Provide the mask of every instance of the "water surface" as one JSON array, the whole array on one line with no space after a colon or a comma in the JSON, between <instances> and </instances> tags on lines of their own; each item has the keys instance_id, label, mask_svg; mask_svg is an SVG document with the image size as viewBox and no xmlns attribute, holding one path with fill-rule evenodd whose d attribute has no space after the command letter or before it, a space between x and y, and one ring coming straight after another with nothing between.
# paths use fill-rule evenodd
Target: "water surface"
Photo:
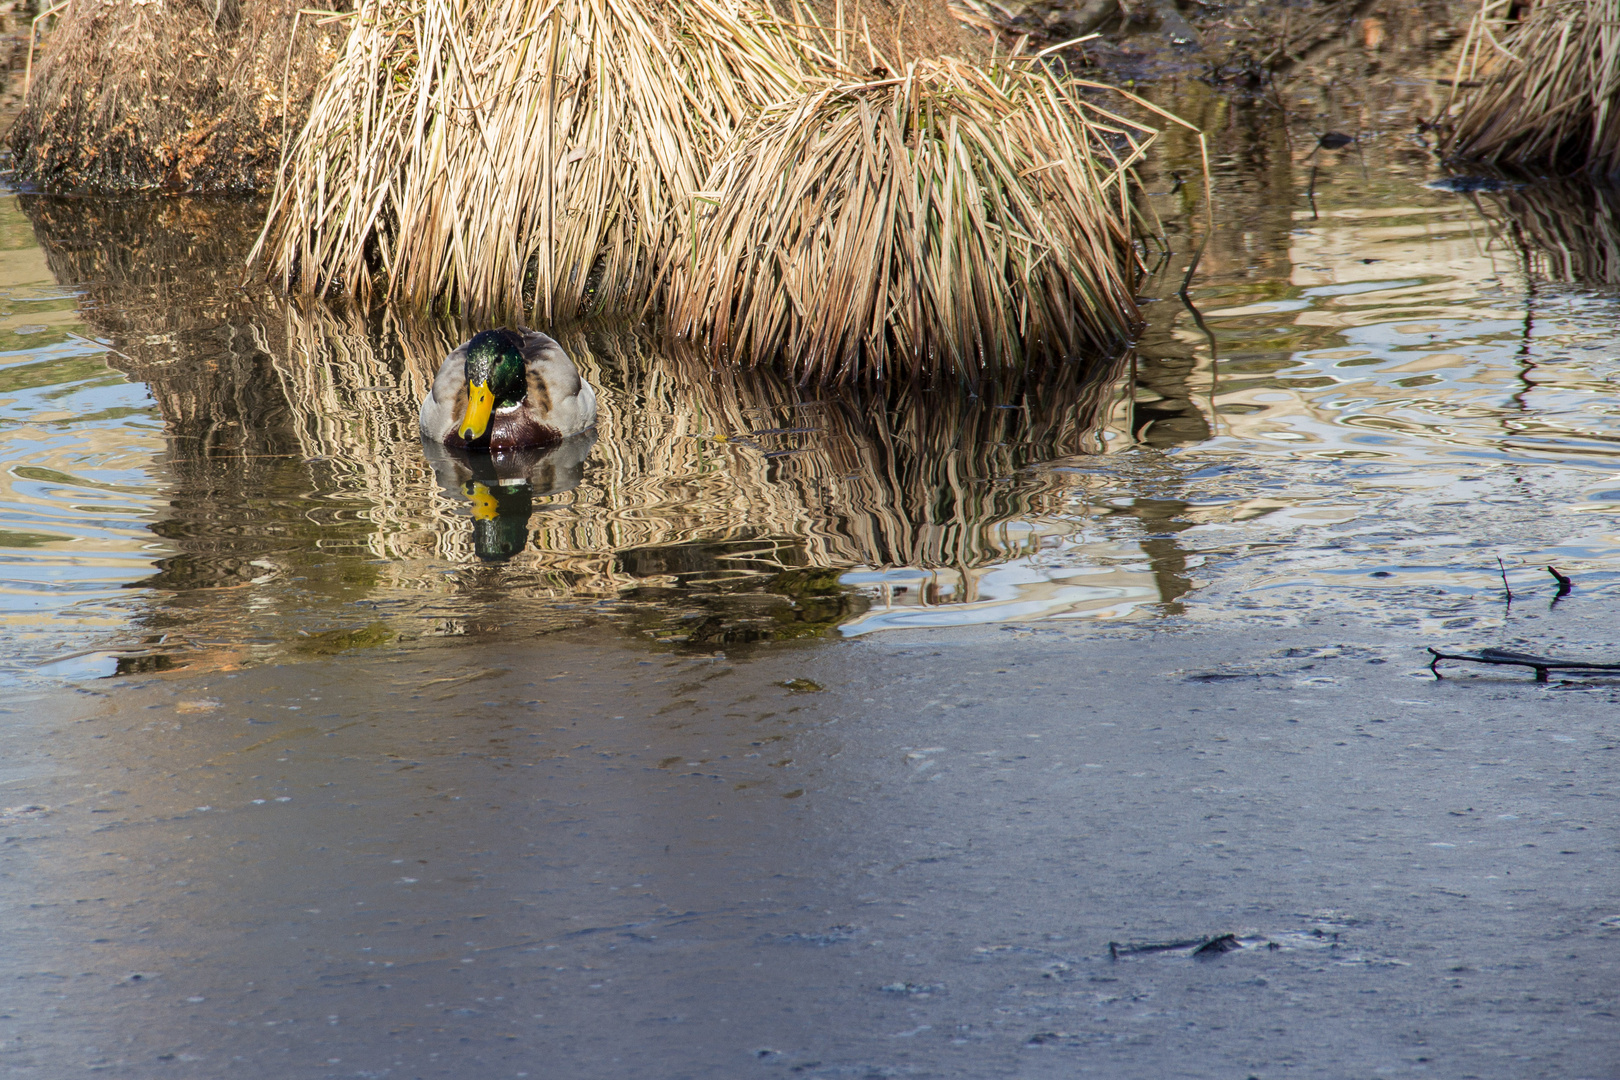
<instances>
[{"instance_id":1,"label":"water surface","mask_svg":"<svg viewBox=\"0 0 1620 1080\"><path fill-rule=\"evenodd\" d=\"M1181 109L1216 134L1217 225L1186 306L1174 294L1203 218L1194 186L1146 177L1176 251L1144 285L1146 330L1129 355L1060 364L984 383L841 391L792 386L765 372L721 371L632 325L555 329L601 394L597 439L541 466L544 477L435 472L415 437L414 409L439 358L469 331L451 324L288 305L241 268L258 208L208 201L113 202L10 196L0 203L0 457L7 461L0 518L7 679L241 663L376 645L529 634L590 622L642 640L701 649L909 627L1057 620L1203 622L1241 616L1287 622L1343 610L1463 638L1531 633L1580 640L1617 584L1618 315L1602 238L1582 248L1577 222L1603 194L1437 190L1433 157L1399 122L1431 106L1432 84L1391 82L1358 103L1327 101L1285 123L1272 106L1182 87ZM1314 127L1354 128L1359 141L1334 152L1315 146ZM1575 577L1576 591L1549 614L1550 564ZM1167 135L1164 172L1193 152ZM1504 606L1503 573L1523 603Z\"/></svg>"}]
</instances>

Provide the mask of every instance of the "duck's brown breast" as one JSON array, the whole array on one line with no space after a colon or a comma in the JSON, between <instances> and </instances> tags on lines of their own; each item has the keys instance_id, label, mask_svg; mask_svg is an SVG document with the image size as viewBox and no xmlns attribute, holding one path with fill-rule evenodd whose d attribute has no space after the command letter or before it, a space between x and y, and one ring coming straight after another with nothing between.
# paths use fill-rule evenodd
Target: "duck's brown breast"
<instances>
[{"instance_id":1,"label":"duck's brown breast","mask_svg":"<svg viewBox=\"0 0 1620 1080\"><path fill-rule=\"evenodd\" d=\"M540 423L521 408L504 414L497 412L492 418L489 444L491 451L499 451L555 445L561 441L561 435L555 428Z\"/></svg>"},{"instance_id":2,"label":"duck's brown breast","mask_svg":"<svg viewBox=\"0 0 1620 1080\"><path fill-rule=\"evenodd\" d=\"M555 428L539 423L521 409L494 412L485 437L470 442L463 439L458 428L452 430L444 437L443 444L447 447L472 451L485 451L495 453L554 446L562 441L561 435Z\"/></svg>"}]
</instances>

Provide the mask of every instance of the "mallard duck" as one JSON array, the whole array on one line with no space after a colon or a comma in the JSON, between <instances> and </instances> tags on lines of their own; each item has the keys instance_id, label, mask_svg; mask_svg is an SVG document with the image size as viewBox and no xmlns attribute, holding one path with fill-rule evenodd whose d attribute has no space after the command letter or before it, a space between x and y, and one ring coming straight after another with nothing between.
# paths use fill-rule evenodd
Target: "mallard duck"
<instances>
[{"instance_id":1,"label":"mallard duck","mask_svg":"<svg viewBox=\"0 0 1620 1080\"><path fill-rule=\"evenodd\" d=\"M553 338L535 331L502 329L481 332L446 356L420 409L420 428L424 439L449 447L496 453L548 447L594 426L596 415L595 392L581 377L575 365Z\"/></svg>"}]
</instances>

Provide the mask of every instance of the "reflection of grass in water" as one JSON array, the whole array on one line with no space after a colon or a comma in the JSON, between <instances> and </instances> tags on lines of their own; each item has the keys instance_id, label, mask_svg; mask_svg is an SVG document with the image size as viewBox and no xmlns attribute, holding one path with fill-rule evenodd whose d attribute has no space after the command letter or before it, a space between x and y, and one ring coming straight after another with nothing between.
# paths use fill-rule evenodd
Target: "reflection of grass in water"
<instances>
[{"instance_id":1,"label":"reflection of grass in water","mask_svg":"<svg viewBox=\"0 0 1620 1080\"><path fill-rule=\"evenodd\" d=\"M154 653L132 656L124 656L116 658L115 675L148 674L174 670L185 666L181 660L169 654Z\"/></svg>"},{"instance_id":2,"label":"reflection of grass in water","mask_svg":"<svg viewBox=\"0 0 1620 1080\"><path fill-rule=\"evenodd\" d=\"M840 583L837 568L802 568L765 576L739 558L728 566L723 545L690 545L657 554L679 559L687 569L676 586L653 584L630 587L620 592L626 628L663 644L715 647L770 640L794 640L820 637L863 613L869 607L866 597ZM637 569L647 571L646 562L636 562ZM650 553L638 552L638 561Z\"/></svg>"},{"instance_id":3,"label":"reflection of grass in water","mask_svg":"<svg viewBox=\"0 0 1620 1080\"><path fill-rule=\"evenodd\" d=\"M773 576L764 586L765 592L787 598L790 602L772 610L778 637L799 638L821 636L862 613L868 605L863 598L840 583L838 570L814 568L788 571Z\"/></svg>"},{"instance_id":4,"label":"reflection of grass in water","mask_svg":"<svg viewBox=\"0 0 1620 1080\"><path fill-rule=\"evenodd\" d=\"M1030 511L1028 487L989 484L1036 460L1085 451L1112 368L1056 365L981 386L977 397L953 385L906 387L886 395L836 395L805 390L764 371L712 370L698 355L661 349L642 333L622 330L559 331L562 342L600 393L600 435L584 487L564 500L574 512L537 518L536 547L557 556L600 557L572 563L579 574L622 578L626 558L642 567L653 549L676 561L684 545L720 542L754 546L760 573L798 565L976 565L1006 555L985 526ZM293 361L279 365L305 456L330 457L370 497L399 492L399 506L381 506L371 520L399 527L379 539L391 553L406 557L430 554L459 561L470 552L457 513L434 521L432 538L421 532L423 487L407 475L419 467L413 445L402 457L389 449L413 443L415 403L433 366L461 335L446 325L386 320L380 332L316 309L297 322ZM803 552L787 562L770 549L784 539ZM398 392L369 389L400 371ZM635 572L633 580L676 570Z\"/></svg>"},{"instance_id":5,"label":"reflection of grass in water","mask_svg":"<svg viewBox=\"0 0 1620 1080\"><path fill-rule=\"evenodd\" d=\"M150 416L152 412L151 408L120 406L74 416L49 422L58 425L65 426L122 419L132 416Z\"/></svg>"},{"instance_id":6,"label":"reflection of grass in water","mask_svg":"<svg viewBox=\"0 0 1620 1080\"><path fill-rule=\"evenodd\" d=\"M66 384L73 384L61 392L70 393L89 385L117 383L123 381L115 372L109 372L104 359L99 356L71 356L30 363L16 364L0 367L0 394L44 387L60 387ZM28 341L26 347L36 348L43 344L36 341Z\"/></svg>"},{"instance_id":7,"label":"reflection of grass in water","mask_svg":"<svg viewBox=\"0 0 1620 1080\"><path fill-rule=\"evenodd\" d=\"M1085 451L1111 372L1055 368L981 387L977 398L956 387L912 387L888 395L841 398L806 391L765 372L713 371L697 356L658 350L646 336L624 330L560 333L562 342L600 393L599 438L581 488L537 503L530 548L507 565L501 588L543 603L551 618L568 617L545 601L614 600L628 625L658 639L713 644L817 635L860 613L865 603L836 582L836 570L856 566L946 566L970 573L1016 553L998 533L1001 523L1040 514L1059 498L1057 480L1000 484L1028 462ZM279 369L303 455L328 459L347 491L371 502L369 549L394 561L384 574L390 587L438 592L442 562L472 561L471 524L463 510L427 480L412 433L416 400L431 368L460 336L448 327L387 321L381 331L318 311L288 326L295 343ZM365 392L397 373L402 393Z\"/></svg>"},{"instance_id":8,"label":"reflection of grass in water","mask_svg":"<svg viewBox=\"0 0 1620 1080\"><path fill-rule=\"evenodd\" d=\"M439 359L468 334L467 328L313 307L303 311L241 289L237 258L250 218L233 205L196 200L68 206L37 197L27 202L59 278L87 284L87 316L114 344L113 363L149 385L164 425L173 487L155 531L178 550L145 585L171 591L145 618L147 626L226 643L285 641L358 603L387 604L378 615L407 635L500 625L507 634L567 625L604 613L637 634L702 644L812 636L860 613L865 600L836 582L844 567L916 565L972 572L1024 550L1002 532L1004 523L1054 511L1065 496L1055 476L1002 483L1033 461L1088 451L1115 366L1050 365L979 383L976 396L955 383L840 396L815 392L764 372L713 370L700 355L664 349L634 329L559 330L560 339L601 394L600 436L577 490L534 499L527 549L499 569L477 567L467 505L435 483L416 435L416 406Z\"/></svg>"},{"instance_id":9,"label":"reflection of grass in water","mask_svg":"<svg viewBox=\"0 0 1620 1080\"><path fill-rule=\"evenodd\" d=\"M17 466L10 471L19 478L71 487L111 491L128 494L148 494L149 488L114 484L91 480L46 467L36 466Z\"/></svg>"},{"instance_id":10,"label":"reflection of grass in water","mask_svg":"<svg viewBox=\"0 0 1620 1080\"><path fill-rule=\"evenodd\" d=\"M1620 188L1577 182L1532 184L1503 191L1478 193L1472 197L1483 215L1491 222L1502 241L1519 250L1529 269L1551 281L1601 285L1620 284Z\"/></svg>"},{"instance_id":11,"label":"reflection of grass in water","mask_svg":"<svg viewBox=\"0 0 1620 1080\"><path fill-rule=\"evenodd\" d=\"M1057 478L997 484L1030 462L1087 451L1113 367L1055 366L979 386L977 397L954 385L905 387L886 394L840 396L804 389L764 371L713 370L697 355L657 348L644 334L622 329L558 333L600 394L600 434L583 484L531 519L532 543L506 568L505 589L541 600L621 600L624 619L654 636L700 642L813 635L859 613L857 602L826 573L854 566L951 567L967 576L1022 550L1001 535L1002 523L1048 512L1061 497ZM300 323L296 359L282 370L288 385L305 387L290 397L306 453L345 463L357 491L376 499L374 549L396 559L393 585L435 589L442 560L465 564L471 556L470 526L462 509L411 476L420 467L408 436L418 385L460 334L440 325L387 321L381 333L317 313ZM378 395L353 428L333 420L354 415L355 387L377 383L395 363L390 357L411 358L402 394ZM806 596L787 574L803 572L824 584L821 596ZM763 591L781 601L745 600Z\"/></svg>"},{"instance_id":12,"label":"reflection of grass in water","mask_svg":"<svg viewBox=\"0 0 1620 1080\"><path fill-rule=\"evenodd\" d=\"M346 630L334 630L308 635L297 642L296 647L301 652L318 655L335 655L347 651L380 647L394 641L397 636L396 632L385 623L378 621L360 629Z\"/></svg>"}]
</instances>

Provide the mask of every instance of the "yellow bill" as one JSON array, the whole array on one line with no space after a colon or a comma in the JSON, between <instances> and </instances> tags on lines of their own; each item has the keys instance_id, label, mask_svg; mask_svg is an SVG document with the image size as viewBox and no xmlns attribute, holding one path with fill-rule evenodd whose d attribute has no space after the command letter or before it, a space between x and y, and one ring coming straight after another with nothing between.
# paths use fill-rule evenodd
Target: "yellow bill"
<instances>
[{"instance_id":1,"label":"yellow bill","mask_svg":"<svg viewBox=\"0 0 1620 1080\"><path fill-rule=\"evenodd\" d=\"M494 404L493 394L486 384L472 383L468 388L469 399L466 413L459 430L462 439L469 442L482 437L487 431Z\"/></svg>"}]
</instances>

